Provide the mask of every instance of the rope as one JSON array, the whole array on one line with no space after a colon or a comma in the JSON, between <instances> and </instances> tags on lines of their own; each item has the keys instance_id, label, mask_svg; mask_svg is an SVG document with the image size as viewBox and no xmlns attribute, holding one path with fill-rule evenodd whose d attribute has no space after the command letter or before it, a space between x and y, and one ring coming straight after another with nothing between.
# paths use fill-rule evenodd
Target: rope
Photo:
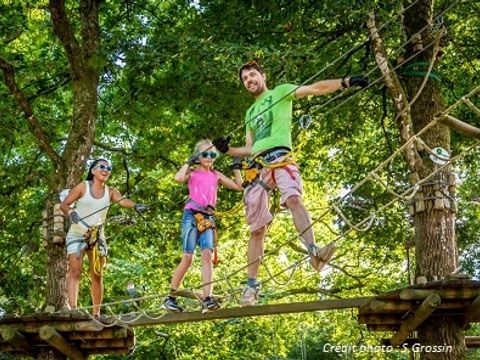
<instances>
[{"instance_id":1,"label":"rope","mask_svg":"<svg viewBox=\"0 0 480 360\"><path fill-rule=\"evenodd\" d=\"M387 164L403 150L412 141L416 140L419 135L438 122L447 113L452 109L458 105L458 101L457 101L441 114L424 127L417 135L413 136L394 153L380 165ZM451 159L444 165L440 167L433 172L428 176L414 185L418 185L424 181L430 178L439 171L443 169L448 165L457 160L474 148L478 146L478 143L473 146L469 148L465 151L455 157ZM348 194L350 194L357 190L361 185L363 185L368 177L358 183ZM382 207L375 212L379 212L397 201L397 199L394 199L386 205ZM247 264L246 266L231 273L228 277L230 277L249 266L251 264ZM356 228L360 224L367 222L367 220L371 218L372 214L368 217L355 226ZM343 237L350 232L354 228L351 228L343 234L339 235L338 238ZM466 97L468 97L472 94L478 92L478 87L469 93ZM312 226L314 222L313 221L311 226L310 226L301 233L300 236ZM346 194L340 198L340 200L344 199L348 195ZM258 259L254 262L260 261L262 259ZM101 306L106 306L106 304L102 304ZM206 285L207 284L202 284L202 287ZM133 301L137 299L133 299L129 301ZM123 299L122 303L126 302ZM377 169L382 167L378 166ZM215 280L210 283L216 282ZM412 191L410 189L406 191ZM402 193L406 195L406 192ZM292 265L288 268L290 268L294 265ZM307 256L305 259L309 257Z\"/></svg>"},{"instance_id":2,"label":"rope","mask_svg":"<svg viewBox=\"0 0 480 360\"><path fill-rule=\"evenodd\" d=\"M413 136L393 154L381 164L364 179L363 179L348 192L350 194L357 190L361 184L364 184L366 179L372 174L377 172L401 152L404 147L408 145L411 141L415 141L417 137L441 120L446 114L455 108L464 101L460 99L451 105L435 118L415 135ZM412 187L401 194L400 198L411 192L413 187L417 187L429 181L439 172L465 156L471 151L480 145L480 141L469 147L457 156L451 158L443 165L433 171L423 179L412 185ZM397 202L399 198L397 196L389 202L370 214L369 216L353 226L338 236L334 241L338 241L343 238L355 228L358 228L371 221L372 213L376 214L384 210ZM133 299L119 301L102 304L99 306L107 306L121 303L144 300L157 298L163 295L157 294L155 295L145 296ZM259 258L236 270L225 276L226 280L255 263L262 260ZM275 274L261 283L264 283L298 265L295 263ZM463 97L468 98L475 94L480 90L479 85ZM320 220L315 219L310 226L301 233L300 236ZM221 280L214 280L208 283L204 284L196 288L200 288L206 285L219 282ZM293 241L295 238L288 240L276 248L281 248L286 244ZM302 262L309 258L308 254L300 261ZM344 194L339 201L343 200L348 194ZM264 257L269 255L273 251L265 253ZM93 306L80 308L83 309L93 308ZM330 210L326 210L323 214L328 214Z\"/></svg>"}]
</instances>

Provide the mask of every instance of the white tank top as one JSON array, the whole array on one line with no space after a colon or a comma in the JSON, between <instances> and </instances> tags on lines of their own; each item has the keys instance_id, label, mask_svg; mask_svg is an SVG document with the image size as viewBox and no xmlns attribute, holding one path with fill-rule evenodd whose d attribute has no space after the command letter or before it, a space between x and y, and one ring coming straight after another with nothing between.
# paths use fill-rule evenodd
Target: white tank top
<instances>
[{"instance_id":1,"label":"white tank top","mask_svg":"<svg viewBox=\"0 0 480 360\"><path fill-rule=\"evenodd\" d=\"M84 195L76 201L75 209L82 221L76 224L72 224L69 230L69 233L76 234L84 234L87 229L83 222L91 226L99 225L105 223L110 202L110 195L108 186L105 185L103 197L99 199L93 198L89 181L85 181L86 190Z\"/></svg>"}]
</instances>

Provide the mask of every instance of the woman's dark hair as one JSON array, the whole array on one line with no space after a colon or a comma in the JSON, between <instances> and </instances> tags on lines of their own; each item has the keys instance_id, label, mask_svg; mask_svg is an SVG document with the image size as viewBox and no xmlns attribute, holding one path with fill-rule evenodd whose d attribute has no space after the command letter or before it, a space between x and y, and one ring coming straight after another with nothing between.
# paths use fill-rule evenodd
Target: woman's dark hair
<instances>
[{"instance_id":1,"label":"woman's dark hair","mask_svg":"<svg viewBox=\"0 0 480 360\"><path fill-rule=\"evenodd\" d=\"M110 163L107 159L103 158L97 158L93 160L88 169L86 180L93 180L93 175L92 171L95 167L100 161L103 161L110 165Z\"/></svg>"}]
</instances>

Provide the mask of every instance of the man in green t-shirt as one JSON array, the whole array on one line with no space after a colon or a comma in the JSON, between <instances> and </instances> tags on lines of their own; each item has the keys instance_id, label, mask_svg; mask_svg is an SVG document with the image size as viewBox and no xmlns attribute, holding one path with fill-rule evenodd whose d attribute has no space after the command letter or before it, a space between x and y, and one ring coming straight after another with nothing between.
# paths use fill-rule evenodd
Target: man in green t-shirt
<instances>
[{"instance_id":1,"label":"man in green t-shirt","mask_svg":"<svg viewBox=\"0 0 480 360\"><path fill-rule=\"evenodd\" d=\"M242 306L254 305L258 297L258 287L257 276L261 258L264 251L264 241L268 223L273 219L269 209L269 191L278 188L281 195L280 203L291 210L295 226L309 252L311 265L319 272L329 262L335 250L334 242L320 248L315 243L311 218L302 201L302 179L297 167L289 155L292 148L291 129L293 100L312 95L324 95L351 86L367 87L369 81L360 75L347 78L318 81L310 85L298 86L291 84L283 84L271 90L267 89L265 72L259 64L252 61L242 66L239 71L239 77L248 92L254 97L255 101L246 112L245 120L246 132L246 144L242 147L229 147L230 137L217 138L212 142L219 151L238 157L252 157L262 167L257 176L245 189L246 219L251 232L247 256L249 265L247 269L248 276L247 285L240 300Z\"/></svg>"}]
</instances>

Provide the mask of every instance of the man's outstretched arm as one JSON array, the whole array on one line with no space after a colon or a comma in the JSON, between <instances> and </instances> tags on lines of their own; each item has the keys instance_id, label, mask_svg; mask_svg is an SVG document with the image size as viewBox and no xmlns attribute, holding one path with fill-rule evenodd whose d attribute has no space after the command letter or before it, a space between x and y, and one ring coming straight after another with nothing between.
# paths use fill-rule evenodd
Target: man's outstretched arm
<instances>
[{"instance_id":1,"label":"man's outstretched arm","mask_svg":"<svg viewBox=\"0 0 480 360\"><path fill-rule=\"evenodd\" d=\"M354 76L341 79L336 79L322 80L309 85L299 86L295 91L295 97L298 99L308 96L312 95L316 96L325 95L336 91L342 88L345 88L353 86L358 86L363 88L368 86L368 79L362 76Z\"/></svg>"}]
</instances>

